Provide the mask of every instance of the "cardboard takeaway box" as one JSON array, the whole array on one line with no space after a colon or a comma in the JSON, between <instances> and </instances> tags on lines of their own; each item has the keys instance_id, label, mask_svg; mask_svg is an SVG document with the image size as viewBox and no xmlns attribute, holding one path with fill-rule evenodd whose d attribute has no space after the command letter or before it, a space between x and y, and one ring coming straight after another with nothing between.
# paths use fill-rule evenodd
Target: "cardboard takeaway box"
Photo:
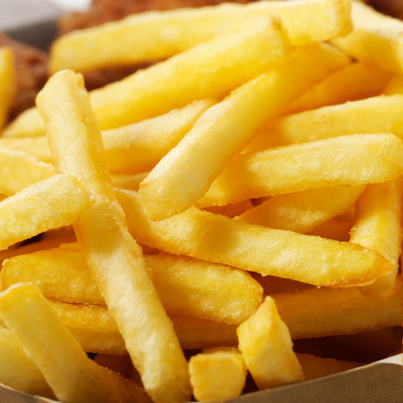
<instances>
[{"instance_id":1,"label":"cardboard takeaway box","mask_svg":"<svg viewBox=\"0 0 403 403\"><path fill-rule=\"evenodd\" d=\"M403 356L400 354L393 357L358 368L324 377L265 391L257 392L243 395L231 401L235 403L352 403L403 403L403 368L402 364ZM61 15L65 10L46 0L0 0L0 30L6 31L12 37L33 46L43 49L47 48L55 32L55 19ZM0 403L51 403L55 401L15 390L11 388L0 384Z\"/></svg>"}]
</instances>

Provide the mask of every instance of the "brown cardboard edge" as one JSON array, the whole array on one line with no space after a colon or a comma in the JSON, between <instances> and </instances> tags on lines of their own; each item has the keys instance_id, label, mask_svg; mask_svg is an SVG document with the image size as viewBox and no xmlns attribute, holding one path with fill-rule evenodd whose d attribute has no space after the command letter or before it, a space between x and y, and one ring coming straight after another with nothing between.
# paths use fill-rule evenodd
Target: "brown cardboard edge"
<instances>
[{"instance_id":1,"label":"brown cardboard edge","mask_svg":"<svg viewBox=\"0 0 403 403\"><path fill-rule=\"evenodd\" d=\"M264 391L247 394L231 400L231 403L346 403L401 403L403 399L403 367L397 364L385 363L374 363L366 366L331 375L325 377ZM18 391L0 384L0 403L58 403L53 400Z\"/></svg>"}]
</instances>

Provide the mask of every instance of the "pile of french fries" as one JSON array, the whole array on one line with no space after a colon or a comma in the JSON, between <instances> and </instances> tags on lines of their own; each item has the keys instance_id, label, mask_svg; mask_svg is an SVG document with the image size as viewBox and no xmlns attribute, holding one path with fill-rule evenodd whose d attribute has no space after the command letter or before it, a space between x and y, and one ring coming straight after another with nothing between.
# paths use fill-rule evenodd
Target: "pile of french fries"
<instances>
[{"instance_id":1,"label":"pile of french fries","mask_svg":"<svg viewBox=\"0 0 403 403\"><path fill-rule=\"evenodd\" d=\"M67 403L134 402L176 403L197 400L218 403L241 395L249 372L259 390L276 387L357 367L360 363L294 353L292 341L386 330L402 325L402 282L399 266L402 240L403 154L403 55L401 49L403 22L379 14L362 3L345 0L284 1L260 1L246 5L230 4L204 8L145 13L61 37L52 46L50 67L53 75L37 97L37 107L25 112L3 129L0 141L0 258L2 262L0 305L0 383ZM87 94L81 73L97 68L144 62L158 62L118 82ZM0 48L0 124L3 128L16 87L11 50ZM193 350L188 360L183 350ZM94 361L85 353L97 353ZM35 241L24 242L42 233Z\"/></svg>"}]
</instances>

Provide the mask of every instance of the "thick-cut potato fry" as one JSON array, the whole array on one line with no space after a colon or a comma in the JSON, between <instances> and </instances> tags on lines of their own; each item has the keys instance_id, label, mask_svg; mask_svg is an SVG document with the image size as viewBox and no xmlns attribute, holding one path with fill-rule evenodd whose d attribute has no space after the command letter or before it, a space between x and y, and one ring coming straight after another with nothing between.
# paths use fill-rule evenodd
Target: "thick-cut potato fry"
<instances>
[{"instance_id":1,"label":"thick-cut potato fry","mask_svg":"<svg viewBox=\"0 0 403 403\"><path fill-rule=\"evenodd\" d=\"M320 82L312 87L290 105L286 112L287 115L309 110L317 109L321 107L345 103L345 102L358 100L381 95L385 87L392 78L392 73L361 63L353 63L338 71L330 75Z\"/></svg>"},{"instance_id":2,"label":"thick-cut potato fry","mask_svg":"<svg viewBox=\"0 0 403 403\"><path fill-rule=\"evenodd\" d=\"M12 335L8 329L0 327L0 363L0 383L24 392L30 393L50 398L55 398L53 393L42 374L32 361L27 356L18 340Z\"/></svg>"},{"instance_id":3,"label":"thick-cut potato fry","mask_svg":"<svg viewBox=\"0 0 403 403\"><path fill-rule=\"evenodd\" d=\"M123 355L121 354L127 354L126 346L120 333L106 306L100 305L83 305L63 303L49 300L52 307L59 316L62 322L71 332L75 336L86 352ZM218 346L236 346L238 342L236 334L236 325L231 325L219 322L195 318L189 316L172 314L169 316L172 321L176 333L183 349L198 349Z\"/></svg>"},{"instance_id":4,"label":"thick-cut potato fry","mask_svg":"<svg viewBox=\"0 0 403 403\"><path fill-rule=\"evenodd\" d=\"M225 168L235 155L244 149L259 127L282 112L293 99L300 95L313 84L330 72L349 62L346 57L325 44L302 48L295 51L294 55L277 69L262 75L236 89L224 100L205 111L195 125L176 147L163 158L140 185L140 192L145 209L152 220L161 220L182 212L193 205L206 193L213 182ZM311 63L315 59L315 67L307 68Z\"/></svg>"},{"instance_id":5,"label":"thick-cut potato fry","mask_svg":"<svg viewBox=\"0 0 403 403\"><path fill-rule=\"evenodd\" d=\"M282 117L274 120L260 129L245 151L250 152L260 151L267 148L313 141L333 137L362 133L391 133L403 139L403 119L401 113L403 106L403 95L374 97L369 99L350 102L345 104L325 107L319 109Z\"/></svg>"},{"instance_id":6,"label":"thick-cut potato fry","mask_svg":"<svg viewBox=\"0 0 403 403\"><path fill-rule=\"evenodd\" d=\"M194 102L181 109L171 111L163 115L137 123L116 129L104 131L102 135L107 163L111 173L130 172L142 172L154 167L163 156L178 143L191 128L200 115L209 107L214 104L214 100L209 99ZM45 135L40 137L0 137L0 148L22 151L37 158L41 161L51 163L52 158Z\"/></svg>"},{"instance_id":7,"label":"thick-cut potato fry","mask_svg":"<svg viewBox=\"0 0 403 403\"><path fill-rule=\"evenodd\" d=\"M333 219L319 226L306 234L309 235L319 236L324 238L331 239L342 242L349 242L350 238L350 232L352 227L352 223L340 221Z\"/></svg>"},{"instance_id":8,"label":"thick-cut potato fry","mask_svg":"<svg viewBox=\"0 0 403 403\"><path fill-rule=\"evenodd\" d=\"M19 151L13 151L2 149L0 149L0 192L8 196L14 195L27 187L40 181L51 178L55 173L53 166L39 161L35 158Z\"/></svg>"},{"instance_id":9,"label":"thick-cut potato fry","mask_svg":"<svg viewBox=\"0 0 403 403\"><path fill-rule=\"evenodd\" d=\"M291 193L273 197L256 207L247 211L238 218L239 220L253 224L266 226L270 228L289 230L300 233L306 233L342 213L351 205L355 202L364 189L365 185L352 186L346 185L326 188L310 189L296 193Z\"/></svg>"},{"instance_id":10,"label":"thick-cut potato fry","mask_svg":"<svg viewBox=\"0 0 403 403\"><path fill-rule=\"evenodd\" d=\"M204 353L191 357L189 363L189 370L191 382L195 399L204 402L221 402L238 397L241 394L246 382L246 369L245 364L239 350L232 348L219 348L202 351Z\"/></svg>"},{"instance_id":11,"label":"thick-cut potato fry","mask_svg":"<svg viewBox=\"0 0 403 403\"><path fill-rule=\"evenodd\" d=\"M282 320L277 311L275 301L270 297L266 297L265 301L253 315L246 321L238 327L237 332L239 340L239 348L246 365L259 389L265 389L279 386L291 383L302 381L304 377L301 367L295 354L293 351L291 337L286 325Z\"/></svg>"},{"instance_id":12,"label":"thick-cut potato fry","mask_svg":"<svg viewBox=\"0 0 403 403\"><path fill-rule=\"evenodd\" d=\"M343 38L335 38L331 42L360 61L368 63L383 69L399 72L403 72L403 58L402 49L403 21L383 15L367 5L354 1L352 3L351 16L354 28L352 32Z\"/></svg>"},{"instance_id":13,"label":"thick-cut potato fry","mask_svg":"<svg viewBox=\"0 0 403 403\"><path fill-rule=\"evenodd\" d=\"M392 95L403 94L403 75L401 74L396 74L390 81L388 85L385 88L383 92L386 95Z\"/></svg>"},{"instance_id":14,"label":"thick-cut potato fry","mask_svg":"<svg viewBox=\"0 0 403 403\"><path fill-rule=\"evenodd\" d=\"M197 203L197 207L205 207L211 205L223 205L251 198L296 192L308 189L342 185L357 185L371 183L378 183L393 179L403 174L403 141L392 134L357 134L353 135L326 139L308 143L291 145L239 156L232 161L213 184L205 196Z\"/></svg>"},{"instance_id":15,"label":"thick-cut potato fry","mask_svg":"<svg viewBox=\"0 0 403 403\"><path fill-rule=\"evenodd\" d=\"M363 297L357 288L343 289L307 289L271 295L275 300L280 315L288 327L293 339L321 337L340 334L349 334L401 325L402 311L401 295L402 289L401 275L398 275L395 283L392 288L381 294Z\"/></svg>"},{"instance_id":16,"label":"thick-cut potato fry","mask_svg":"<svg viewBox=\"0 0 403 403\"><path fill-rule=\"evenodd\" d=\"M8 47L0 47L0 131L7 121L8 117L9 109L17 90L16 85L16 81L14 63L14 59L12 50Z\"/></svg>"},{"instance_id":17,"label":"thick-cut potato fry","mask_svg":"<svg viewBox=\"0 0 403 403\"><path fill-rule=\"evenodd\" d=\"M220 265L198 261L189 258L163 254L152 256L146 256L145 260L148 271L166 312L185 315L228 323L239 324L248 318L258 307L262 301L263 290L256 281L251 278L249 274L243 271ZM81 251L54 249L8 259L3 265L1 273L1 284L3 290L20 282L30 282L37 285L46 298L70 303L83 304L106 304L97 287L94 276L88 268Z\"/></svg>"},{"instance_id":18,"label":"thick-cut potato fry","mask_svg":"<svg viewBox=\"0 0 403 403\"><path fill-rule=\"evenodd\" d=\"M56 175L48 180L32 185L19 193L4 200L0 204L0 228L2 228L0 235L0 250L3 250L16 243L32 237L50 229L72 224L92 203L92 198L88 191L80 184L76 178L68 175ZM68 198L64 197L68 194Z\"/></svg>"},{"instance_id":19,"label":"thick-cut potato fry","mask_svg":"<svg viewBox=\"0 0 403 403\"><path fill-rule=\"evenodd\" d=\"M21 344L26 354L40 370L48 383L59 400L68 403L83 403L96 402L127 403L134 400L136 395L140 398L142 391L138 386L114 373L99 366L87 357L82 348L67 329L63 325L35 285L19 284L2 293L0 297L0 309L2 317L7 327Z\"/></svg>"},{"instance_id":20,"label":"thick-cut potato fry","mask_svg":"<svg viewBox=\"0 0 403 403\"><path fill-rule=\"evenodd\" d=\"M282 230L276 230L237 221L193 208L184 213L159 222L152 222L148 219L137 193L124 190L115 189L116 194L125 212L131 234L140 242L171 253L195 257L202 260L225 264L268 275L283 277L320 286L341 287L368 284L391 269L392 265L389 261L372 251L353 244L336 242L317 237L312 237Z\"/></svg>"},{"instance_id":21,"label":"thick-cut potato fry","mask_svg":"<svg viewBox=\"0 0 403 403\"><path fill-rule=\"evenodd\" d=\"M95 202L74 224L76 235L88 265L94 273L99 288L119 328L136 369L140 372L145 389L156 403L180 402L189 400L190 388L187 364L174 331L152 283L148 277L141 249L129 234L124 214L114 194L104 156L101 134L81 77L70 71L63 71L53 76L37 97L37 104L45 123L53 159L59 172L68 172L82 180L94 196Z\"/></svg>"},{"instance_id":22,"label":"thick-cut potato fry","mask_svg":"<svg viewBox=\"0 0 403 403\"><path fill-rule=\"evenodd\" d=\"M233 89L267 71L280 63L290 52L285 32L277 22L273 22L267 13L261 13L247 21L236 31L224 34L154 66L137 72L123 80L91 92L90 99L98 122L102 130L116 128L160 115L176 108L182 107L197 99L213 98L220 99ZM30 110L18 117L4 132L3 136L20 136L43 135L43 124L36 110Z\"/></svg>"},{"instance_id":23,"label":"thick-cut potato fry","mask_svg":"<svg viewBox=\"0 0 403 403\"><path fill-rule=\"evenodd\" d=\"M230 218L233 218L238 216L242 214L253 207L252 201L248 199L241 202L227 205L223 206L214 206L208 207L204 210L215 214L218 214L226 216Z\"/></svg>"},{"instance_id":24,"label":"thick-cut potato fry","mask_svg":"<svg viewBox=\"0 0 403 403\"><path fill-rule=\"evenodd\" d=\"M84 30L75 31L60 38L54 42L51 50L50 69L53 73L66 68L82 72L101 67L161 60L177 54L227 31L233 30L252 14L256 12L271 12L279 17L287 30L292 46L303 46L346 34L352 30L349 0L311 0L303 2L266 2L254 3L243 6L235 4L226 4L215 7L175 10L162 13L153 12L130 16L123 20ZM87 48L91 48L90 54Z\"/></svg>"},{"instance_id":25,"label":"thick-cut potato fry","mask_svg":"<svg viewBox=\"0 0 403 403\"><path fill-rule=\"evenodd\" d=\"M390 260L393 264L393 269L387 274L377 280L372 284L364 287L360 287L360 291L365 295L370 295L383 292L393 286L399 266L399 260L403 238L402 220L403 184L402 177L386 182L380 184L368 185L355 206L355 219L354 226L351 232L350 242L364 246L373 250Z\"/></svg>"},{"instance_id":26,"label":"thick-cut potato fry","mask_svg":"<svg viewBox=\"0 0 403 403\"><path fill-rule=\"evenodd\" d=\"M325 358L317 357L313 355L309 354L297 354L296 355L301 366L306 380L312 379L329 375L335 373L359 367L363 365L355 362L338 360L329 358Z\"/></svg>"}]
</instances>

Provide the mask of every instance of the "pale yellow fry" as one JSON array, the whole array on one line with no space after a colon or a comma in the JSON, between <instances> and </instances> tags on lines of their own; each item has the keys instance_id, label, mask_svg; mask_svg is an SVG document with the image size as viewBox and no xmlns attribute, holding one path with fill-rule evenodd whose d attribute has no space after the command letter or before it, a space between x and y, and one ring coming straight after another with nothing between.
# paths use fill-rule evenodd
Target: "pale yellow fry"
<instances>
[{"instance_id":1,"label":"pale yellow fry","mask_svg":"<svg viewBox=\"0 0 403 403\"><path fill-rule=\"evenodd\" d=\"M302 144L298 144L275 148L240 156L232 161L213 184L206 195L197 203L198 207L227 204L251 198L296 192L312 188L318 188L343 185L356 185L383 182L397 177L403 173L403 141L392 134L357 134L353 135L326 139Z\"/></svg>"},{"instance_id":2,"label":"pale yellow fry","mask_svg":"<svg viewBox=\"0 0 403 403\"><path fill-rule=\"evenodd\" d=\"M246 321L238 327L237 332L239 343L239 348L246 365L259 389L265 389L305 380L301 367L295 354L292 348L293 346L289 332L286 325L278 314L275 302L271 297L266 297L265 301L253 315Z\"/></svg>"},{"instance_id":3,"label":"pale yellow fry","mask_svg":"<svg viewBox=\"0 0 403 403\"><path fill-rule=\"evenodd\" d=\"M317 378L359 367L363 365L359 363L355 362L339 360L329 358L325 358L319 357L309 354L297 354L296 355L301 366L306 380Z\"/></svg>"},{"instance_id":4,"label":"pale yellow fry","mask_svg":"<svg viewBox=\"0 0 403 403\"><path fill-rule=\"evenodd\" d=\"M250 316L258 307L262 300L263 290L255 280L246 272L220 265L198 261L184 257L163 254L152 256L146 256L145 260L148 272L164 307L168 313L174 313L229 323L240 324ZM4 263L1 272L1 282L3 290L19 282L31 282L37 285L46 298L70 303L87 304L106 304L99 291L94 278L85 261L81 251L53 249L54 250L42 251L9 259Z\"/></svg>"},{"instance_id":5,"label":"pale yellow fry","mask_svg":"<svg viewBox=\"0 0 403 403\"><path fill-rule=\"evenodd\" d=\"M204 402L220 402L235 398L241 394L246 382L246 368L242 357L238 349L233 348L205 350L202 354L194 355L189 362L189 370L191 382L195 399Z\"/></svg>"},{"instance_id":6,"label":"pale yellow fry","mask_svg":"<svg viewBox=\"0 0 403 403\"><path fill-rule=\"evenodd\" d=\"M292 114L304 111L316 109L321 107L345 103L345 102L363 99L380 95L392 77L392 73L361 63L353 63L341 69L330 75L320 82L312 87L290 105L285 114Z\"/></svg>"},{"instance_id":7,"label":"pale yellow fry","mask_svg":"<svg viewBox=\"0 0 403 403\"><path fill-rule=\"evenodd\" d=\"M125 341L127 348L135 366L141 375L144 387L156 403L180 402L189 400L190 386L186 361L170 322L164 310L153 285L146 272L146 268L141 249L129 234L124 214L114 194L104 156L101 135L81 77L70 71L63 71L53 76L38 96L37 103L46 125L49 144L57 169L62 172L68 172L81 179L94 195L95 201L94 205L84 213L74 225L77 238L86 260L96 279L99 287Z\"/></svg>"},{"instance_id":8,"label":"pale yellow fry","mask_svg":"<svg viewBox=\"0 0 403 403\"><path fill-rule=\"evenodd\" d=\"M2 228L0 235L0 250L3 250L16 243L30 238L50 229L72 224L92 204L92 198L86 189L80 184L76 178L68 175L56 175L56 176L29 187L17 194L9 197L0 203L0 228Z\"/></svg>"},{"instance_id":9,"label":"pale yellow fry","mask_svg":"<svg viewBox=\"0 0 403 403\"><path fill-rule=\"evenodd\" d=\"M225 32L235 29L256 11L273 13L278 16L286 28L291 42L295 46L303 46L346 34L352 30L349 0L311 0L303 2L263 2L246 5L227 4L218 6L168 11L161 13L152 12L129 16L123 20L84 30L76 31L59 38L54 43L51 50L50 67L51 73L66 68L81 72L101 67L130 64L148 61L155 61L165 59Z\"/></svg>"},{"instance_id":10,"label":"pale yellow fry","mask_svg":"<svg viewBox=\"0 0 403 403\"><path fill-rule=\"evenodd\" d=\"M346 185L342 186L330 187L315 189L309 189L301 192L282 195L271 198L260 205L243 213L238 219L242 221L257 225L262 225L271 228L288 230L300 233L306 233L344 212L348 207L354 203L363 191L366 186L362 185L353 186Z\"/></svg>"},{"instance_id":11,"label":"pale yellow fry","mask_svg":"<svg viewBox=\"0 0 403 403\"><path fill-rule=\"evenodd\" d=\"M392 95L403 94L403 75L401 74L395 74L393 78L391 79L389 83L385 88L383 92L386 95Z\"/></svg>"},{"instance_id":12,"label":"pale yellow fry","mask_svg":"<svg viewBox=\"0 0 403 403\"><path fill-rule=\"evenodd\" d=\"M372 285L359 288L363 295L370 295L383 292L393 286L399 266L399 259L401 252L401 245L403 240L402 217L402 178L397 179L380 184L368 185L363 193L355 205L355 221L351 233L350 242L372 249L384 256L393 263L393 268L391 272L375 281Z\"/></svg>"},{"instance_id":13,"label":"pale yellow fry","mask_svg":"<svg viewBox=\"0 0 403 403\"><path fill-rule=\"evenodd\" d=\"M288 292L272 295L275 300L281 317L287 325L293 339L324 337L329 335L352 334L372 330L401 325L402 311L401 295L402 289L401 275L398 275L395 283L392 288L381 294L369 296L362 296L358 288L340 289L310 289Z\"/></svg>"},{"instance_id":14,"label":"pale yellow fry","mask_svg":"<svg viewBox=\"0 0 403 403\"><path fill-rule=\"evenodd\" d=\"M362 133L391 133L403 139L403 119L401 113L403 106L403 95L374 97L364 100L354 101L344 104L325 107L319 109L282 117L274 120L260 129L247 148L245 152L255 152L271 147L308 142L333 137Z\"/></svg>"},{"instance_id":15,"label":"pale yellow fry","mask_svg":"<svg viewBox=\"0 0 403 403\"><path fill-rule=\"evenodd\" d=\"M331 42L347 53L359 60L387 70L403 72L403 55L401 50L403 42L402 38L403 28L403 22L397 19L389 17L378 12L369 6L355 1L352 2L351 17L353 21L353 31L348 35L343 38L335 38Z\"/></svg>"},{"instance_id":16,"label":"pale yellow fry","mask_svg":"<svg viewBox=\"0 0 403 403\"><path fill-rule=\"evenodd\" d=\"M137 72L123 80L91 92L90 99L101 130L111 129L134 123L163 114L173 109L182 107L197 99L214 98L219 99L235 88L272 68L289 54L289 48L285 32L277 22L273 22L267 13L261 13L253 18L249 19L236 31L221 35L151 67ZM42 122L36 111L31 110L20 115L8 129L4 131L4 136L27 136L43 134Z\"/></svg>"},{"instance_id":17,"label":"pale yellow fry","mask_svg":"<svg viewBox=\"0 0 403 403\"><path fill-rule=\"evenodd\" d=\"M321 237L331 239L342 242L349 242L350 238L350 232L352 227L352 223L340 221L333 219L319 226L313 230L306 234L309 235L319 236Z\"/></svg>"},{"instance_id":18,"label":"pale yellow fry","mask_svg":"<svg viewBox=\"0 0 403 403\"><path fill-rule=\"evenodd\" d=\"M201 114L209 107L214 104L214 100L209 99L194 102L181 109L175 109L163 115L137 123L116 129L104 131L102 135L107 163L111 173L130 172L141 172L153 168L164 155L177 144L190 129ZM45 135L40 137L0 137L0 148L22 151L37 158L41 161L51 163L52 158Z\"/></svg>"},{"instance_id":19,"label":"pale yellow fry","mask_svg":"<svg viewBox=\"0 0 403 403\"><path fill-rule=\"evenodd\" d=\"M86 352L123 355L121 354L127 354L126 346L120 333L106 306L100 305L87 305L71 304L54 301L49 301L52 307L59 316L62 322L72 333L77 339ZM198 349L217 346L236 346L238 342L236 335L236 325L231 325L219 322L196 318L183 315L169 314L171 319L176 333L183 349Z\"/></svg>"},{"instance_id":20,"label":"pale yellow fry","mask_svg":"<svg viewBox=\"0 0 403 403\"><path fill-rule=\"evenodd\" d=\"M113 186L125 189L137 191L139 190L140 184L147 176L150 172L143 172L145 173L132 174L128 174L112 175L111 178Z\"/></svg>"},{"instance_id":21,"label":"pale yellow fry","mask_svg":"<svg viewBox=\"0 0 403 403\"><path fill-rule=\"evenodd\" d=\"M7 121L8 117L9 110L12 103L17 90L16 78L16 74L14 64L14 58L13 51L8 47L0 47L0 131Z\"/></svg>"},{"instance_id":22,"label":"pale yellow fry","mask_svg":"<svg viewBox=\"0 0 403 403\"><path fill-rule=\"evenodd\" d=\"M19 192L27 187L40 181L51 178L55 173L53 166L39 161L35 158L23 152L0 149L0 192L9 196Z\"/></svg>"},{"instance_id":23,"label":"pale yellow fry","mask_svg":"<svg viewBox=\"0 0 403 403\"><path fill-rule=\"evenodd\" d=\"M301 94L314 83L333 71L348 63L348 59L327 44L318 44L308 47L298 49L291 58L277 69L262 75L236 89L223 101L205 111L190 132L157 165L140 185L140 192L145 209L152 220L161 220L182 212L194 204L206 193L213 182L225 168L235 155L244 149L258 128L268 120L277 116L288 106L291 101ZM315 65L311 67L312 60L315 60Z\"/></svg>"},{"instance_id":24,"label":"pale yellow fry","mask_svg":"<svg viewBox=\"0 0 403 403\"><path fill-rule=\"evenodd\" d=\"M21 344L26 354L40 370L48 383L59 400L68 403L100 402L123 403L132 401L128 393L133 392L130 381L123 382L118 380L118 375L99 366L87 357L82 348L71 334L63 325L40 292L34 285L24 284L19 284L2 293L0 297L0 308L3 319L7 327ZM127 390L121 388L125 385Z\"/></svg>"},{"instance_id":25,"label":"pale yellow fry","mask_svg":"<svg viewBox=\"0 0 403 403\"><path fill-rule=\"evenodd\" d=\"M276 230L237 221L193 208L184 213L160 222L151 222L147 217L138 195L134 192L115 189L118 198L126 214L130 232L140 242L171 253L195 257L202 260L225 264L266 275L274 275L320 286L342 287L366 284L391 270L391 262L372 251L353 244L336 242L317 237L312 237L282 230Z\"/></svg>"},{"instance_id":26,"label":"pale yellow fry","mask_svg":"<svg viewBox=\"0 0 403 403\"><path fill-rule=\"evenodd\" d=\"M8 329L0 327L0 360L2 364L0 367L0 383L18 390L50 398L55 398L53 393L42 374L32 361L26 355L21 345Z\"/></svg>"}]
</instances>

